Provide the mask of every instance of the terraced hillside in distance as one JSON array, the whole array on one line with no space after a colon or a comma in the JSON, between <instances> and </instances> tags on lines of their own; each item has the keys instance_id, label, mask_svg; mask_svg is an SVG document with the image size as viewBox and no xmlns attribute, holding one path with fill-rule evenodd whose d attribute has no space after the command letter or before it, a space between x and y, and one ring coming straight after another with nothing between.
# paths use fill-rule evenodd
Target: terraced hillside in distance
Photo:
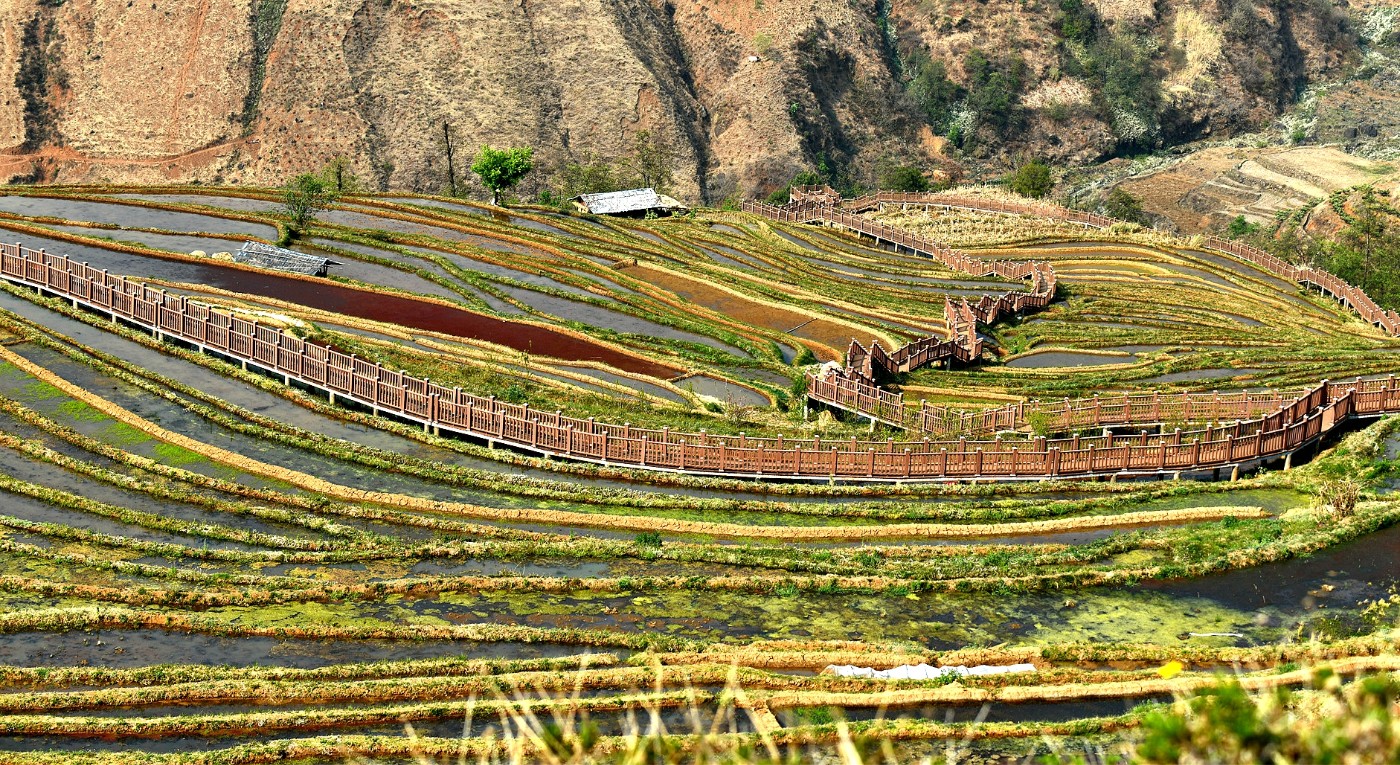
<instances>
[{"instance_id":1,"label":"terraced hillside in distance","mask_svg":"<svg viewBox=\"0 0 1400 765\"><path fill-rule=\"evenodd\" d=\"M1400 319L1318 274L1285 273L1220 243L1107 222L1092 227L979 190L954 191L959 205L847 202L625 221L405 195L343 197L291 246L336 261L326 279L240 266L230 256L244 241L276 242L286 224L277 192L238 187L16 187L0 199L0 658L0 761L20 763L315 763L640 758L676 762L707 746L754 758L884 745L896 761L1014 762L1045 753L1119 752L1160 704L1233 674L1249 690L1306 687L1319 666L1349 677L1396 670L1400 444L1390 412L1400 408ZM872 361L857 381L890 414L821 399L813 383L856 370L855 346L872 356L950 343L963 350L905 365ZM881 670L923 664L976 671L899 679L842 675L832 665ZM986 306L1047 288L1048 304L990 313Z\"/></svg>"}]
</instances>

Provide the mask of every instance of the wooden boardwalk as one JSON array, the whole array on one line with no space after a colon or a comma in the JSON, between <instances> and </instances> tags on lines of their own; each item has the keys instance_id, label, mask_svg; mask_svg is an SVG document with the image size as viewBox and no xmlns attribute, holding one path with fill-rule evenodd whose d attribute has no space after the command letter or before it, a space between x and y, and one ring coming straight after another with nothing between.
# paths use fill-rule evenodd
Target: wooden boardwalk
<instances>
[{"instance_id":1,"label":"wooden boardwalk","mask_svg":"<svg viewBox=\"0 0 1400 765\"><path fill-rule=\"evenodd\" d=\"M1027 279L1027 289L985 295L975 302L945 299L944 314L950 336L921 338L888 352L876 342L868 349L853 339L843 368L807 376L808 397L825 405L854 412L870 419L911 430L920 430L925 418L906 411L902 395L882 390L877 383L878 376L908 372L933 363L946 362L972 363L982 355L983 342L977 331L978 324L991 325L1005 316L1045 307L1055 298L1056 275L1049 263L1034 261L987 260L863 217L845 209L849 205L857 212L869 209L875 203L871 197L844 203L830 187L797 187L792 190L792 203L782 207L746 201L742 210L775 220L799 223L823 223L844 228L975 277L994 276L1010 280Z\"/></svg>"},{"instance_id":2,"label":"wooden boardwalk","mask_svg":"<svg viewBox=\"0 0 1400 765\"><path fill-rule=\"evenodd\" d=\"M1035 480L1100 476L1164 474L1234 467L1248 462L1290 455L1351 419L1400 411L1400 386L1395 379L1322 384L1295 394L1212 396L1191 394L1112 397L1065 404L1063 418L1077 426L1171 421L1179 418L1231 423L1169 433L1084 438L868 440L754 438L638 428L544 412L447 387L313 344L279 330L75 261L17 244L0 245L0 277L154 332L262 369L375 411L418 423L429 431L460 434L534 453L593 463L699 475L827 481Z\"/></svg>"},{"instance_id":3,"label":"wooden boardwalk","mask_svg":"<svg viewBox=\"0 0 1400 765\"><path fill-rule=\"evenodd\" d=\"M1103 230L1121 222L1108 217L1042 203L970 198L947 194L881 192L846 200L828 186L805 186L792 189L792 201L784 207L746 202L744 210L775 220L840 226L901 250L924 256L970 275L1031 279L1030 290L983 296L977 303L944 301L949 338L925 337L887 354L877 343L868 350L853 340L844 368L808 376L809 399L881 422L934 437L983 436L1027 426L1027 406L1020 403L974 415L924 403L917 412L906 408L902 395L878 387L875 373L903 373L937 361L969 363L981 356L982 344L976 333L976 324L992 324L1003 315L1039 308L1053 301L1056 277L1050 264L1036 261L988 261L865 218L858 214L888 207L976 211L1041 216ZM1203 246L1244 260L1273 275L1322 291L1391 335L1400 335L1400 314L1380 308L1365 292L1330 273L1307 266L1294 266L1259 248L1211 236L1204 239ZM1130 421L1111 422L1067 421L1057 402L1032 407L1053 425L1077 426L1134 424Z\"/></svg>"}]
</instances>

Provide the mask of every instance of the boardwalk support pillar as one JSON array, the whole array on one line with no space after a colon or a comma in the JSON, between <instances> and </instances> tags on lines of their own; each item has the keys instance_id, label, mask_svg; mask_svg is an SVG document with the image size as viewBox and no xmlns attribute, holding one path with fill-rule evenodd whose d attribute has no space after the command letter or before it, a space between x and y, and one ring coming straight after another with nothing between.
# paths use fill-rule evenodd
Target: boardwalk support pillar
<instances>
[{"instance_id":1,"label":"boardwalk support pillar","mask_svg":"<svg viewBox=\"0 0 1400 765\"><path fill-rule=\"evenodd\" d=\"M1290 451L1285 455L1284 462L1283 470L1287 471L1291 470L1292 466L1292 459L1294 452Z\"/></svg>"},{"instance_id":2,"label":"boardwalk support pillar","mask_svg":"<svg viewBox=\"0 0 1400 765\"><path fill-rule=\"evenodd\" d=\"M1240 464L1234 464L1232 468L1230 479L1231 482L1236 482L1239 480L1240 470Z\"/></svg>"}]
</instances>

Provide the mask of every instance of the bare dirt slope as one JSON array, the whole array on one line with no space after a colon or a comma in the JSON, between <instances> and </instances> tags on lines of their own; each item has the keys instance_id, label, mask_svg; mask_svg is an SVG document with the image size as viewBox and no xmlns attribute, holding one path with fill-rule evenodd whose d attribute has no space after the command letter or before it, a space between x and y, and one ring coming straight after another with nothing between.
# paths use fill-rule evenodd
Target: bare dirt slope
<instances>
[{"instance_id":1,"label":"bare dirt slope","mask_svg":"<svg viewBox=\"0 0 1400 765\"><path fill-rule=\"evenodd\" d=\"M1134 140L1155 145L1234 131L1271 119L1305 81L1335 73L1356 55L1337 1L1301 4L1278 0L1194 0L1166 5L1137 0L1084 0L1095 20L1094 39L1138 46L1149 86L1113 97L1083 69L1094 56L1062 37L1062 3L1015 0L227 0L96 1L8 0L0 5L0 180L277 183L343 154L374 187L439 191L446 180L444 129L463 157L482 144L535 146L544 171L593 155L610 160L623 155L637 131L648 130L675 149L675 193L684 199L716 202L733 194L766 194L801 169L824 167L856 182L871 183L882 157L932 168L943 164L945 124L927 111L912 88L918 59L942 62L960 98L978 101L965 62L975 48L1003 65L1015 58L1025 65L1005 106L1011 130L967 142L959 162L1003 166L1031 154L1062 162L1088 162L1124 149L1139 94L1150 130Z\"/></svg>"},{"instance_id":2,"label":"bare dirt slope","mask_svg":"<svg viewBox=\"0 0 1400 765\"><path fill-rule=\"evenodd\" d=\"M1323 206L1333 192L1369 183L1383 182L1396 176L1396 169L1391 163L1377 162L1348 154L1337 147L1306 147L1256 149L1221 147L1202 150L1169 167L1124 181L1121 186L1143 199L1144 210L1157 217L1160 224L1183 233L1197 233L1222 227L1239 215L1254 223L1270 223L1281 213Z\"/></svg>"},{"instance_id":3,"label":"bare dirt slope","mask_svg":"<svg viewBox=\"0 0 1400 765\"><path fill-rule=\"evenodd\" d=\"M443 125L465 155L480 145L534 145L545 168L588 155L619 157L638 130L662 136L676 150L676 192L685 198L715 198L784 181L838 136L848 154L882 138L844 99L857 80L888 88L894 80L876 38L873 2L712 3L695 0L651 4L643 0L472 0L419 0L175 0L153 4L14 0L4 5L0 57L0 167L8 176L50 181L209 181L275 183L343 153L361 174L385 186L437 190L446 176Z\"/></svg>"}]
</instances>

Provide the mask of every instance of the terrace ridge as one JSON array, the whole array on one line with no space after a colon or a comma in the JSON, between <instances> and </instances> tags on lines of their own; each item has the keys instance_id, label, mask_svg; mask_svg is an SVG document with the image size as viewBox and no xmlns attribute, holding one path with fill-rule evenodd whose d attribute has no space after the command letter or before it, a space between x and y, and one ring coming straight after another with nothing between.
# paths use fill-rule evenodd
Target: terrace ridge
<instances>
[{"instance_id":1,"label":"terrace ridge","mask_svg":"<svg viewBox=\"0 0 1400 765\"><path fill-rule=\"evenodd\" d=\"M1091 426L1169 421L1185 412L1213 423L1195 430L1130 436L1009 439L844 440L757 438L655 430L575 418L449 388L302 340L294 335L75 261L17 244L0 244L0 273L5 279L144 328L160 339L174 339L272 373L289 384L294 380L337 398L422 425L426 431L455 433L530 452L596 464L700 475L794 480L879 482L886 481L1035 480L1121 475L1159 475L1226 467L1290 455L1353 418L1400 412L1400 383L1395 379L1320 384L1299 393L1214 395L1186 394L1110 397L1063 405L1062 424ZM865 350L871 366L914 363L930 343L925 339L888 353L877 345ZM850 220L828 206L804 208L801 216ZM997 312L1017 301L1003 296L978 302ZM879 392L871 401L888 403L893 395L873 385L859 387L858 393ZM1002 267L1006 273L1030 273L1012 265ZM1018 405L1016 417L1028 417L1029 407ZM981 320L968 302L968 321ZM1041 281L1039 291L1046 300L1052 295ZM1351 305L1366 305L1353 292ZM786 215L797 212L766 206Z\"/></svg>"},{"instance_id":2,"label":"terrace ridge","mask_svg":"<svg viewBox=\"0 0 1400 765\"><path fill-rule=\"evenodd\" d=\"M902 395L883 390L876 383L876 371L885 374L903 373L937 361L971 363L981 356L982 344L976 333L976 323L993 324L1000 315L1043 306L1053 300L1056 280L1052 265L1037 261L985 261L950 247L859 216L892 205L1040 216L1104 230L1127 221L1045 203L973 198L947 193L878 192L847 200L829 186L799 186L792 189L790 202L782 207L747 201L743 210L775 220L840 226L975 276L997 275L1006 278L1030 278L1031 291L984 296L976 303L944 301L949 338L925 337L888 353L875 344L868 350L853 339L844 368L831 368L807 376L809 399L865 416L871 420L935 436L986 435L1027 425L1025 404L1017 404L982 413L963 413L923 402L918 413L906 410ZM1248 261L1269 273L1329 295L1367 321L1394 336L1400 335L1400 313L1382 308L1361 289L1324 270L1289 263L1262 249L1211 235L1202 239L1201 246ZM1071 412L1098 405L1092 401L1034 406L1052 422L1079 422Z\"/></svg>"}]
</instances>

